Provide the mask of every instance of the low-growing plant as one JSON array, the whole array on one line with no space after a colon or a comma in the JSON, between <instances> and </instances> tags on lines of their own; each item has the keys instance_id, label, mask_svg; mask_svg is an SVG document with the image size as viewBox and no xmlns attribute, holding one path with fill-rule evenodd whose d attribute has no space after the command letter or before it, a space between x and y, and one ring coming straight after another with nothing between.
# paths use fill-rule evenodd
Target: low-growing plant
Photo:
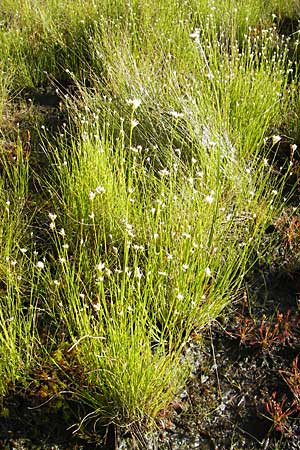
<instances>
[{"instance_id":1,"label":"low-growing plant","mask_svg":"<svg viewBox=\"0 0 300 450\"><path fill-rule=\"evenodd\" d=\"M290 346L292 347L298 338L299 316L296 314L292 315L289 309L286 314L278 312L275 317L264 317L260 321L250 316L241 314L236 316L236 323L232 332L227 334L239 339L241 345L246 345L255 346L265 350L270 350L275 346Z\"/></svg>"},{"instance_id":2,"label":"low-growing plant","mask_svg":"<svg viewBox=\"0 0 300 450\"><path fill-rule=\"evenodd\" d=\"M294 359L292 363L292 369L290 370L280 370L279 372L287 384L294 397L294 399L299 408L300 408L300 371L298 365L298 361L299 355L297 355Z\"/></svg>"},{"instance_id":3,"label":"low-growing plant","mask_svg":"<svg viewBox=\"0 0 300 450\"><path fill-rule=\"evenodd\" d=\"M299 408L296 402L294 400L291 404L287 404L287 398L284 394L279 402L276 400L277 394L276 392L272 392L271 399L265 403L265 410L268 415L272 421L274 429L279 432L283 434L289 435L291 434L291 430L288 418L299 411Z\"/></svg>"}]
</instances>

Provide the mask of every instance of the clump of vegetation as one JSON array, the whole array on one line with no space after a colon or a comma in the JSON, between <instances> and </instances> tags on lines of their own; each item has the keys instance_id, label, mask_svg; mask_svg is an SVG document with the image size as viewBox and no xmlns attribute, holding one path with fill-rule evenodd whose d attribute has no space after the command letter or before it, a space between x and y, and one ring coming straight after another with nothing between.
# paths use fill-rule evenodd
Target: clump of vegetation
<instances>
[{"instance_id":1,"label":"clump of vegetation","mask_svg":"<svg viewBox=\"0 0 300 450\"><path fill-rule=\"evenodd\" d=\"M24 387L35 373L47 373L49 364L54 366L58 389L52 387L45 396L49 400L66 390L77 402L84 402L93 411L78 419L80 427L90 420L130 431L140 439L159 422L159 418L187 382L192 365L186 349L239 295L251 271L276 244L276 239L266 237L267 227L279 224L289 196L285 194L297 165L298 113L298 43L295 38L280 35L276 23L285 12L279 4L265 8L261 1L247 2L240 8L233 2L194 2L188 4L159 3L155 0L128 4L103 2L35 2L18 2L6 1L0 16L0 50L6 72L0 78L0 111L4 112L23 95L30 109L33 101L28 95L41 87L53 89L46 93L49 113L58 115L65 121L52 130L37 123L33 142L28 129L25 139L8 140L3 125L1 144L1 214L0 233L3 243L0 253L1 286L0 347L1 395L5 395L16 383ZM289 338L284 335L289 318L278 315L275 325L262 320L258 329L254 318L242 318L232 333L239 336L242 343L265 348ZM289 134L290 151L282 165L278 164L278 146L282 134ZM278 406L274 397L267 405L268 412L275 417L284 402ZM286 232L289 246L297 240L289 225ZM287 7L290 14L296 14L297 6L290 2ZM274 426L287 428L280 416Z\"/></svg>"}]
</instances>

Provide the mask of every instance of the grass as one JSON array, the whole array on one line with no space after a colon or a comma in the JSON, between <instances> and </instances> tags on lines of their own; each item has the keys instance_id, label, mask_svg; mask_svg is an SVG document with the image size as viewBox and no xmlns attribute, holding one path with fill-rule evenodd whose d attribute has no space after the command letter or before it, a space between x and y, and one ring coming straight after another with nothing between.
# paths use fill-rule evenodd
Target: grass
<instances>
[{"instance_id":1,"label":"grass","mask_svg":"<svg viewBox=\"0 0 300 450\"><path fill-rule=\"evenodd\" d=\"M93 411L81 423L91 419L134 431L140 437L153 426L160 412L170 404L189 378L190 362L184 355L193 331L206 329L240 293L245 277L266 249L265 229L278 218L285 205L282 192L293 168L287 164L278 171L271 156L277 144L277 134L290 134L294 142L299 139L297 41L279 35L274 18L298 14L296 2L287 3L284 10L280 3L247 2L237 10L235 2L197 2L189 5L150 1L143 3L133 1L127 12L122 3L94 2L88 9L85 2L34 2L6 1L0 16L0 54L8 68L0 80L0 107L3 113L14 94L56 83L69 124L53 137L45 130L41 132L39 144L47 158L47 170L32 173L25 144L19 139L11 149L3 132L1 234L4 244L1 249L2 305L0 316L1 395L21 379L24 386L37 365L43 367L46 353L55 349L53 363L63 372L67 371L62 361L72 353L78 372L66 374L76 399L89 405ZM64 89L71 84L73 94ZM30 184L31 176L39 182ZM10 355L9 365L3 355ZM288 114L294 119L287 123Z\"/></svg>"},{"instance_id":2,"label":"grass","mask_svg":"<svg viewBox=\"0 0 300 450\"><path fill-rule=\"evenodd\" d=\"M37 294L35 290L35 278L30 257L28 259L26 245L30 241L29 232L29 227L31 219L26 203L28 199L28 161L23 159L20 147L16 147L16 159L14 163L3 160L0 194L1 210L1 230L0 234L1 246L1 263L0 267L1 287L0 338L1 360L0 368L1 376L0 392L2 396L21 378L28 375L28 371L34 355L35 349L36 318L37 312Z\"/></svg>"}]
</instances>

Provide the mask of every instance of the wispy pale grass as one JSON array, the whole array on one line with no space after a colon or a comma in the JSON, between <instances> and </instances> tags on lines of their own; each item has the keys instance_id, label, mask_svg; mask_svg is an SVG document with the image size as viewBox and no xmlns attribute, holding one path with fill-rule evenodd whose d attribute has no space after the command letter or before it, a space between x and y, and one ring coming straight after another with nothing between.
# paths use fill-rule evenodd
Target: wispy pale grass
<instances>
[{"instance_id":1,"label":"wispy pale grass","mask_svg":"<svg viewBox=\"0 0 300 450\"><path fill-rule=\"evenodd\" d=\"M124 144L122 126L119 138L114 142L105 128L100 130L92 126L90 135L84 128L82 140L69 148L63 145L51 151L54 171L58 184L49 186L53 196L53 211L49 211L49 230L56 248L55 273L46 276L46 283L51 286L51 302L47 305L58 318L58 324L67 330L78 358L85 370L88 386L87 390L81 388L79 392L95 409L95 416L120 425L151 422L165 405L169 403L187 375L186 361L179 365L182 350L194 328L202 329L215 319L236 296L247 268L253 263L252 250L259 247L266 225L272 217L276 194L266 183L269 170L261 160L257 177L252 167L243 174L238 170L239 184L228 189L228 172L224 169L233 164L230 158L221 159L221 146L216 146L210 156L210 165L202 172L194 159L189 169L171 148L167 153L173 158L168 167L158 169L149 162L141 149L133 148L130 143L135 123L131 123L128 147Z\"/></svg>"},{"instance_id":2,"label":"wispy pale grass","mask_svg":"<svg viewBox=\"0 0 300 450\"><path fill-rule=\"evenodd\" d=\"M83 0L59 2L55 0L35 1L4 0L2 4L2 11L0 15L0 52L3 61L15 71L14 88L20 88L38 86L46 82L48 77L55 78L62 82L71 81L63 70L68 69L81 79L86 79L94 68L95 62L93 56L102 52L97 43L100 34L101 43L107 40L107 30L110 29L114 40L118 39L122 43L124 35L131 41L134 58L142 58L142 54L154 52L158 41L164 49L165 57L174 52L183 56L182 63L184 68L186 61L185 53L186 49L183 37L191 28L195 28L208 17L212 17L218 27L222 27L228 37L237 36L241 39L250 26L260 28L272 25L275 19L275 14L279 18L299 14L299 5L294 1L285 2L273 1L266 4L260 0L244 1L242 8L239 1L208 1L200 2L194 1L187 3L169 1L158 4L156 0L148 0L143 3L133 2L127 5L123 2L96 1L88 2ZM90 44L92 50L86 51ZM103 70L101 64L98 69Z\"/></svg>"}]
</instances>

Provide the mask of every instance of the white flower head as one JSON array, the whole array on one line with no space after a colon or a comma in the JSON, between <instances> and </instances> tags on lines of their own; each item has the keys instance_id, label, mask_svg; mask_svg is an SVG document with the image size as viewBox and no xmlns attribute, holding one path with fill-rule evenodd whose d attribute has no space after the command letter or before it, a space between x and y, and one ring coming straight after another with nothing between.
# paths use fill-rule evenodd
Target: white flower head
<instances>
[{"instance_id":1,"label":"white flower head","mask_svg":"<svg viewBox=\"0 0 300 450\"><path fill-rule=\"evenodd\" d=\"M178 118L182 118L184 116L183 113L177 112L178 111L171 110L169 113L171 116L177 119Z\"/></svg>"},{"instance_id":2,"label":"white flower head","mask_svg":"<svg viewBox=\"0 0 300 450\"><path fill-rule=\"evenodd\" d=\"M206 267L204 271L205 275L209 277L211 276L211 271L209 267Z\"/></svg>"},{"instance_id":3,"label":"white flower head","mask_svg":"<svg viewBox=\"0 0 300 450\"><path fill-rule=\"evenodd\" d=\"M213 203L214 199L213 195L207 195L205 198L206 203L211 204Z\"/></svg>"},{"instance_id":4,"label":"white flower head","mask_svg":"<svg viewBox=\"0 0 300 450\"><path fill-rule=\"evenodd\" d=\"M135 238L134 228L133 230L133 225L132 225L128 223L126 223L126 231L128 235L129 236L133 238L134 236Z\"/></svg>"},{"instance_id":5,"label":"white flower head","mask_svg":"<svg viewBox=\"0 0 300 450\"><path fill-rule=\"evenodd\" d=\"M297 144L292 144L290 147L293 154L295 152L297 148Z\"/></svg>"},{"instance_id":6,"label":"white flower head","mask_svg":"<svg viewBox=\"0 0 300 450\"><path fill-rule=\"evenodd\" d=\"M160 169L159 174L162 176L166 176L170 175L170 171L166 168L165 168L161 170Z\"/></svg>"},{"instance_id":7,"label":"white flower head","mask_svg":"<svg viewBox=\"0 0 300 450\"><path fill-rule=\"evenodd\" d=\"M102 271L105 267L105 263L101 262L97 265L97 270Z\"/></svg>"},{"instance_id":8,"label":"white flower head","mask_svg":"<svg viewBox=\"0 0 300 450\"><path fill-rule=\"evenodd\" d=\"M49 213L48 215L51 221L54 222L57 217L57 215L52 213Z\"/></svg>"},{"instance_id":9,"label":"white flower head","mask_svg":"<svg viewBox=\"0 0 300 450\"><path fill-rule=\"evenodd\" d=\"M168 274L166 272L162 271L158 271L158 274L162 276L165 276L165 278Z\"/></svg>"},{"instance_id":10,"label":"white flower head","mask_svg":"<svg viewBox=\"0 0 300 450\"><path fill-rule=\"evenodd\" d=\"M131 127L134 128L140 123L135 119L132 119L131 122Z\"/></svg>"},{"instance_id":11,"label":"white flower head","mask_svg":"<svg viewBox=\"0 0 300 450\"><path fill-rule=\"evenodd\" d=\"M277 135L273 135L272 137L272 141L273 145L274 145L280 141L282 139L281 136Z\"/></svg>"},{"instance_id":12,"label":"white flower head","mask_svg":"<svg viewBox=\"0 0 300 450\"><path fill-rule=\"evenodd\" d=\"M98 194L105 193L105 189L104 186L97 186L95 190Z\"/></svg>"},{"instance_id":13,"label":"white flower head","mask_svg":"<svg viewBox=\"0 0 300 450\"><path fill-rule=\"evenodd\" d=\"M134 98L132 99L127 100L127 104L133 105L132 106L134 111L135 110L142 104L140 103L142 103L140 99Z\"/></svg>"},{"instance_id":14,"label":"white flower head","mask_svg":"<svg viewBox=\"0 0 300 450\"><path fill-rule=\"evenodd\" d=\"M96 196L95 192L91 191L89 193L89 199L92 201L95 197Z\"/></svg>"},{"instance_id":15,"label":"white flower head","mask_svg":"<svg viewBox=\"0 0 300 450\"><path fill-rule=\"evenodd\" d=\"M93 308L96 312L100 311L101 307L100 303L93 303L92 308L93 306Z\"/></svg>"},{"instance_id":16,"label":"white flower head","mask_svg":"<svg viewBox=\"0 0 300 450\"><path fill-rule=\"evenodd\" d=\"M138 277L136 278L141 279L143 276L143 274L139 267L136 267L135 270L135 277Z\"/></svg>"},{"instance_id":17,"label":"white flower head","mask_svg":"<svg viewBox=\"0 0 300 450\"><path fill-rule=\"evenodd\" d=\"M195 40L199 40L200 34L200 30L201 29L197 28L190 34L190 38L194 39Z\"/></svg>"},{"instance_id":18,"label":"white flower head","mask_svg":"<svg viewBox=\"0 0 300 450\"><path fill-rule=\"evenodd\" d=\"M43 269L44 267L44 262L42 261L38 261L36 265L37 268L39 269Z\"/></svg>"}]
</instances>

